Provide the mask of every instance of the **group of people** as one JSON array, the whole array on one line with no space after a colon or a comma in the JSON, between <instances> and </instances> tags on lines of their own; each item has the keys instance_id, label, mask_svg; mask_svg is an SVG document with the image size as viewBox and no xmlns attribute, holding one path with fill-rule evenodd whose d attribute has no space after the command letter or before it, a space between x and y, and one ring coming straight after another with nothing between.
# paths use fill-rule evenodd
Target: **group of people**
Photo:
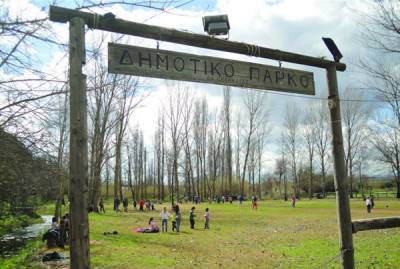
<instances>
[{"instance_id":1,"label":"group of people","mask_svg":"<svg viewBox=\"0 0 400 269\"><path fill-rule=\"evenodd\" d=\"M165 206L160 214L160 215L162 223L162 230L163 232L167 232L168 228L168 220L171 215L172 227L172 231L174 231L179 232L182 216L178 205L173 205L171 214L168 212L166 207ZM197 209L193 206L190 210L189 215L190 228L193 229L195 228L195 209ZM205 217L205 222L204 229L209 229L209 208L206 208L205 210L204 219Z\"/></svg>"},{"instance_id":2,"label":"group of people","mask_svg":"<svg viewBox=\"0 0 400 269\"><path fill-rule=\"evenodd\" d=\"M133 206L135 210L138 210L138 205L140 211L150 211L150 210L154 211L155 209L155 203L149 200L140 199L139 201L134 200L133 202ZM113 210L117 213L121 211L120 208L121 200L117 197L114 198ZM128 207L129 203L127 197L123 197L122 200L123 211L128 213ZM102 198L100 198L98 206L99 206L99 213L105 213L105 211L104 202Z\"/></svg>"},{"instance_id":3,"label":"group of people","mask_svg":"<svg viewBox=\"0 0 400 269\"><path fill-rule=\"evenodd\" d=\"M221 203L230 202L228 203L232 204L233 200L232 196L227 196L221 195L223 196L215 196L214 198L214 202L220 203L223 202ZM209 201L210 202L211 202L210 198Z\"/></svg>"},{"instance_id":4,"label":"group of people","mask_svg":"<svg viewBox=\"0 0 400 269\"><path fill-rule=\"evenodd\" d=\"M115 212L120 212L119 205L120 207L121 202L119 198L117 197L115 197L114 200L114 206L113 208ZM123 197L122 200L123 210L124 212L128 212L128 199L127 197ZM105 212L104 208L104 204L102 198L101 198L99 203L100 211L101 213L102 209L104 213Z\"/></svg>"},{"instance_id":5,"label":"group of people","mask_svg":"<svg viewBox=\"0 0 400 269\"><path fill-rule=\"evenodd\" d=\"M169 219L171 219L172 231L179 232L181 224L182 219L182 215L180 210L179 205L173 205L169 213L166 206L160 213L161 224L162 228L162 232L168 232L168 225ZM152 216L149 220L147 228L141 228L135 229L136 232L151 233L156 233L160 231L153 217ZM195 209L194 205L189 212L189 220L191 229L195 229L195 218L196 220ZM206 208L204 215L204 229L209 229L209 223L210 219L209 208Z\"/></svg>"},{"instance_id":6,"label":"group of people","mask_svg":"<svg viewBox=\"0 0 400 269\"><path fill-rule=\"evenodd\" d=\"M137 210L137 205L139 205L139 211L143 211L142 212L146 210L147 211L154 211L155 209L155 203L149 200L140 199L138 202L134 201L133 204L135 210Z\"/></svg>"},{"instance_id":7,"label":"group of people","mask_svg":"<svg viewBox=\"0 0 400 269\"><path fill-rule=\"evenodd\" d=\"M182 217L179 205L173 205L171 209L171 212L168 212L166 207L164 207L160 214L161 221L162 225L162 232L167 232L168 230L168 221L171 215L172 229L172 231L180 232L180 226Z\"/></svg>"},{"instance_id":8,"label":"group of people","mask_svg":"<svg viewBox=\"0 0 400 269\"><path fill-rule=\"evenodd\" d=\"M47 240L48 244L47 244L49 248L53 247L58 246L63 248L65 244L68 244L69 240L70 222L68 213L65 214L65 215L61 217L59 222L58 222L56 217L52 218L51 228L43 235L42 240Z\"/></svg>"}]
</instances>

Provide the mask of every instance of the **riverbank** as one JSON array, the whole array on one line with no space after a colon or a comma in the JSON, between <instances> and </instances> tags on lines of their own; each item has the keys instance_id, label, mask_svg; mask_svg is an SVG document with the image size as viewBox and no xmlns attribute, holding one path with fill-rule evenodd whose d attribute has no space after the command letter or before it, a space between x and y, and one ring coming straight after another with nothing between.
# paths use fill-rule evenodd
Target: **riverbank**
<instances>
[{"instance_id":1,"label":"riverbank","mask_svg":"<svg viewBox=\"0 0 400 269\"><path fill-rule=\"evenodd\" d=\"M42 242L40 237L31 241L24 248L15 255L4 260L0 260L0 268L3 269L46 269L50 268L65 269L69 269L69 259L59 261L42 263L43 256L49 253L57 252L65 257L69 257L69 249L67 245L65 249L57 248L49 249L44 245L46 244Z\"/></svg>"},{"instance_id":2,"label":"riverbank","mask_svg":"<svg viewBox=\"0 0 400 269\"><path fill-rule=\"evenodd\" d=\"M37 238L27 243L24 248L19 251L15 255L8 257L4 259L0 258L0 268L3 269L13 269L17 268L20 269L31 268L29 264L29 259L36 254L38 250L43 244L40 239L41 238Z\"/></svg>"},{"instance_id":3,"label":"riverbank","mask_svg":"<svg viewBox=\"0 0 400 269\"><path fill-rule=\"evenodd\" d=\"M17 229L26 227L30 225L39 223L43 222L42 218L38 215L30 216L24 214L20 214L18 215L3 215L0 219L0 238L6 234L11 232Z\"/></svg>"},{"instance_id":4,"label":"riverbank","mask_svg":"<svg viewBox=\"0 0 400 269\"><path fill-rule=\"evenodd\" d=\"M27 260L37 253L39 248L44 246L41 240L41 236L45 230L50 229L52 215L46 215L41 217L33 219L34 224L22 228L18 228L12 231L7 233L0 237L0 268L27 268L27 265L31 263Z\"/></svg>"}]
</instances>

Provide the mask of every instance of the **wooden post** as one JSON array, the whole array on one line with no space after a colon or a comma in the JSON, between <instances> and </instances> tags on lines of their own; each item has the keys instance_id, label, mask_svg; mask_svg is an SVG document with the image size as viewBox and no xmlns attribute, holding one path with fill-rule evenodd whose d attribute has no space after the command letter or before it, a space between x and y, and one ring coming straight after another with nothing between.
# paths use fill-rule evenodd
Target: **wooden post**
<instances>
[{"instance_id":1,"label":"wooden post","mask_svg":"<svg viewBox=\"0 0 400 269\"><path fill-rule=\"evenodd\" d=\"M352 223L353 233L356 233L360 231L379 229L398 228L400 227L400 217L389 217L385 218L381 218L369 219L353 221Z\"/></svg>"},{"instance_id":2,"label":"wooden post","mask_svg":"<svg viewBox=\"0 0 400 269\"><path fill-rule=\"evenodd\" d=\"M79 269L86 269L90 268L89 253L89 238L87 198L88 190L88 159L87 136L87 115L86 84L86 77L82 72L82 67L85 62L85 23L83 19L79 18L72 18L70 22L69 29L70 33L69 38L69 57L70 71L69 75L70 91L70 188L69 193L70 209L70 268Z\"/></svg>"},{"instance_id":3,"label":"wooden post","mask_svg":"<svg viewBox=\"0 0 400 269\"><path fill-rule=\"evenodd\" d=\"M327 75L329 95L329 105L332 133L332 139L334 163L334 176L336 195L338 222L339 220L339 231L342 269L354 269L354 254L352 232L352 225L350 211L350 207L348 191L348 182L347 182L345 166L341 118L340 103L339 97L335 64L333 64L327 68Z\"/></svg>"}]
</instances>

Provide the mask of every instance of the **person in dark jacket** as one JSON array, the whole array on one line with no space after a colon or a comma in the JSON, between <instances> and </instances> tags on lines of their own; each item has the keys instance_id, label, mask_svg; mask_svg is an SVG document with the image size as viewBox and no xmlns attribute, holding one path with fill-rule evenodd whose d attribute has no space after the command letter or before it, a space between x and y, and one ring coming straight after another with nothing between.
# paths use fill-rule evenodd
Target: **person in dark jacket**
<instances>
[{"instance_id":1,"label":"person in dark jacket","mask_svg":"<svg viewBox=\"0 0 400 269\"><path fill-rule=\"evenodd\" d=\"M99 205L99 210L100 214L101 212L105 213L104 203L102 198L100 198Z\"/></svg>"},{"instance_id":2,"label":"person in dark jacket","mask_svg":"<svg viewBox=\"0 0 400 269\"><path fill-rule=\"evenodd\" d=\"M194 213L195 207L192 207L190 211L189 219L190 221L190 228L193 229L194 229L195 223L195 215Z\"/></svg>"}]
</instances>

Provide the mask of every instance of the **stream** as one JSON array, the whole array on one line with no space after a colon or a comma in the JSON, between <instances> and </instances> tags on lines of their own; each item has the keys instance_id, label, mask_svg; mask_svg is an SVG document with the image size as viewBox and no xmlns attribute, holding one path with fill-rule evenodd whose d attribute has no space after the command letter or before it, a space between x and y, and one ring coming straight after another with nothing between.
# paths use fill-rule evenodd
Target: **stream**
<instances>
[{"instance_id":1,"label":"stream","mask_svg":"<svg viewBox=\"0 0 400 269\"><path fill-rule=\"evenodd\" d=\"M41 233L45 231L51 227L51 223L52 217L51 215L42 215L43 223L33 224L29 226L13 231L12 233L6 234L0 238L0 258L4 258L9 257L15 254L26 245L27 241L34 238L38 237Z\"/></svg>"}]
</instances>

